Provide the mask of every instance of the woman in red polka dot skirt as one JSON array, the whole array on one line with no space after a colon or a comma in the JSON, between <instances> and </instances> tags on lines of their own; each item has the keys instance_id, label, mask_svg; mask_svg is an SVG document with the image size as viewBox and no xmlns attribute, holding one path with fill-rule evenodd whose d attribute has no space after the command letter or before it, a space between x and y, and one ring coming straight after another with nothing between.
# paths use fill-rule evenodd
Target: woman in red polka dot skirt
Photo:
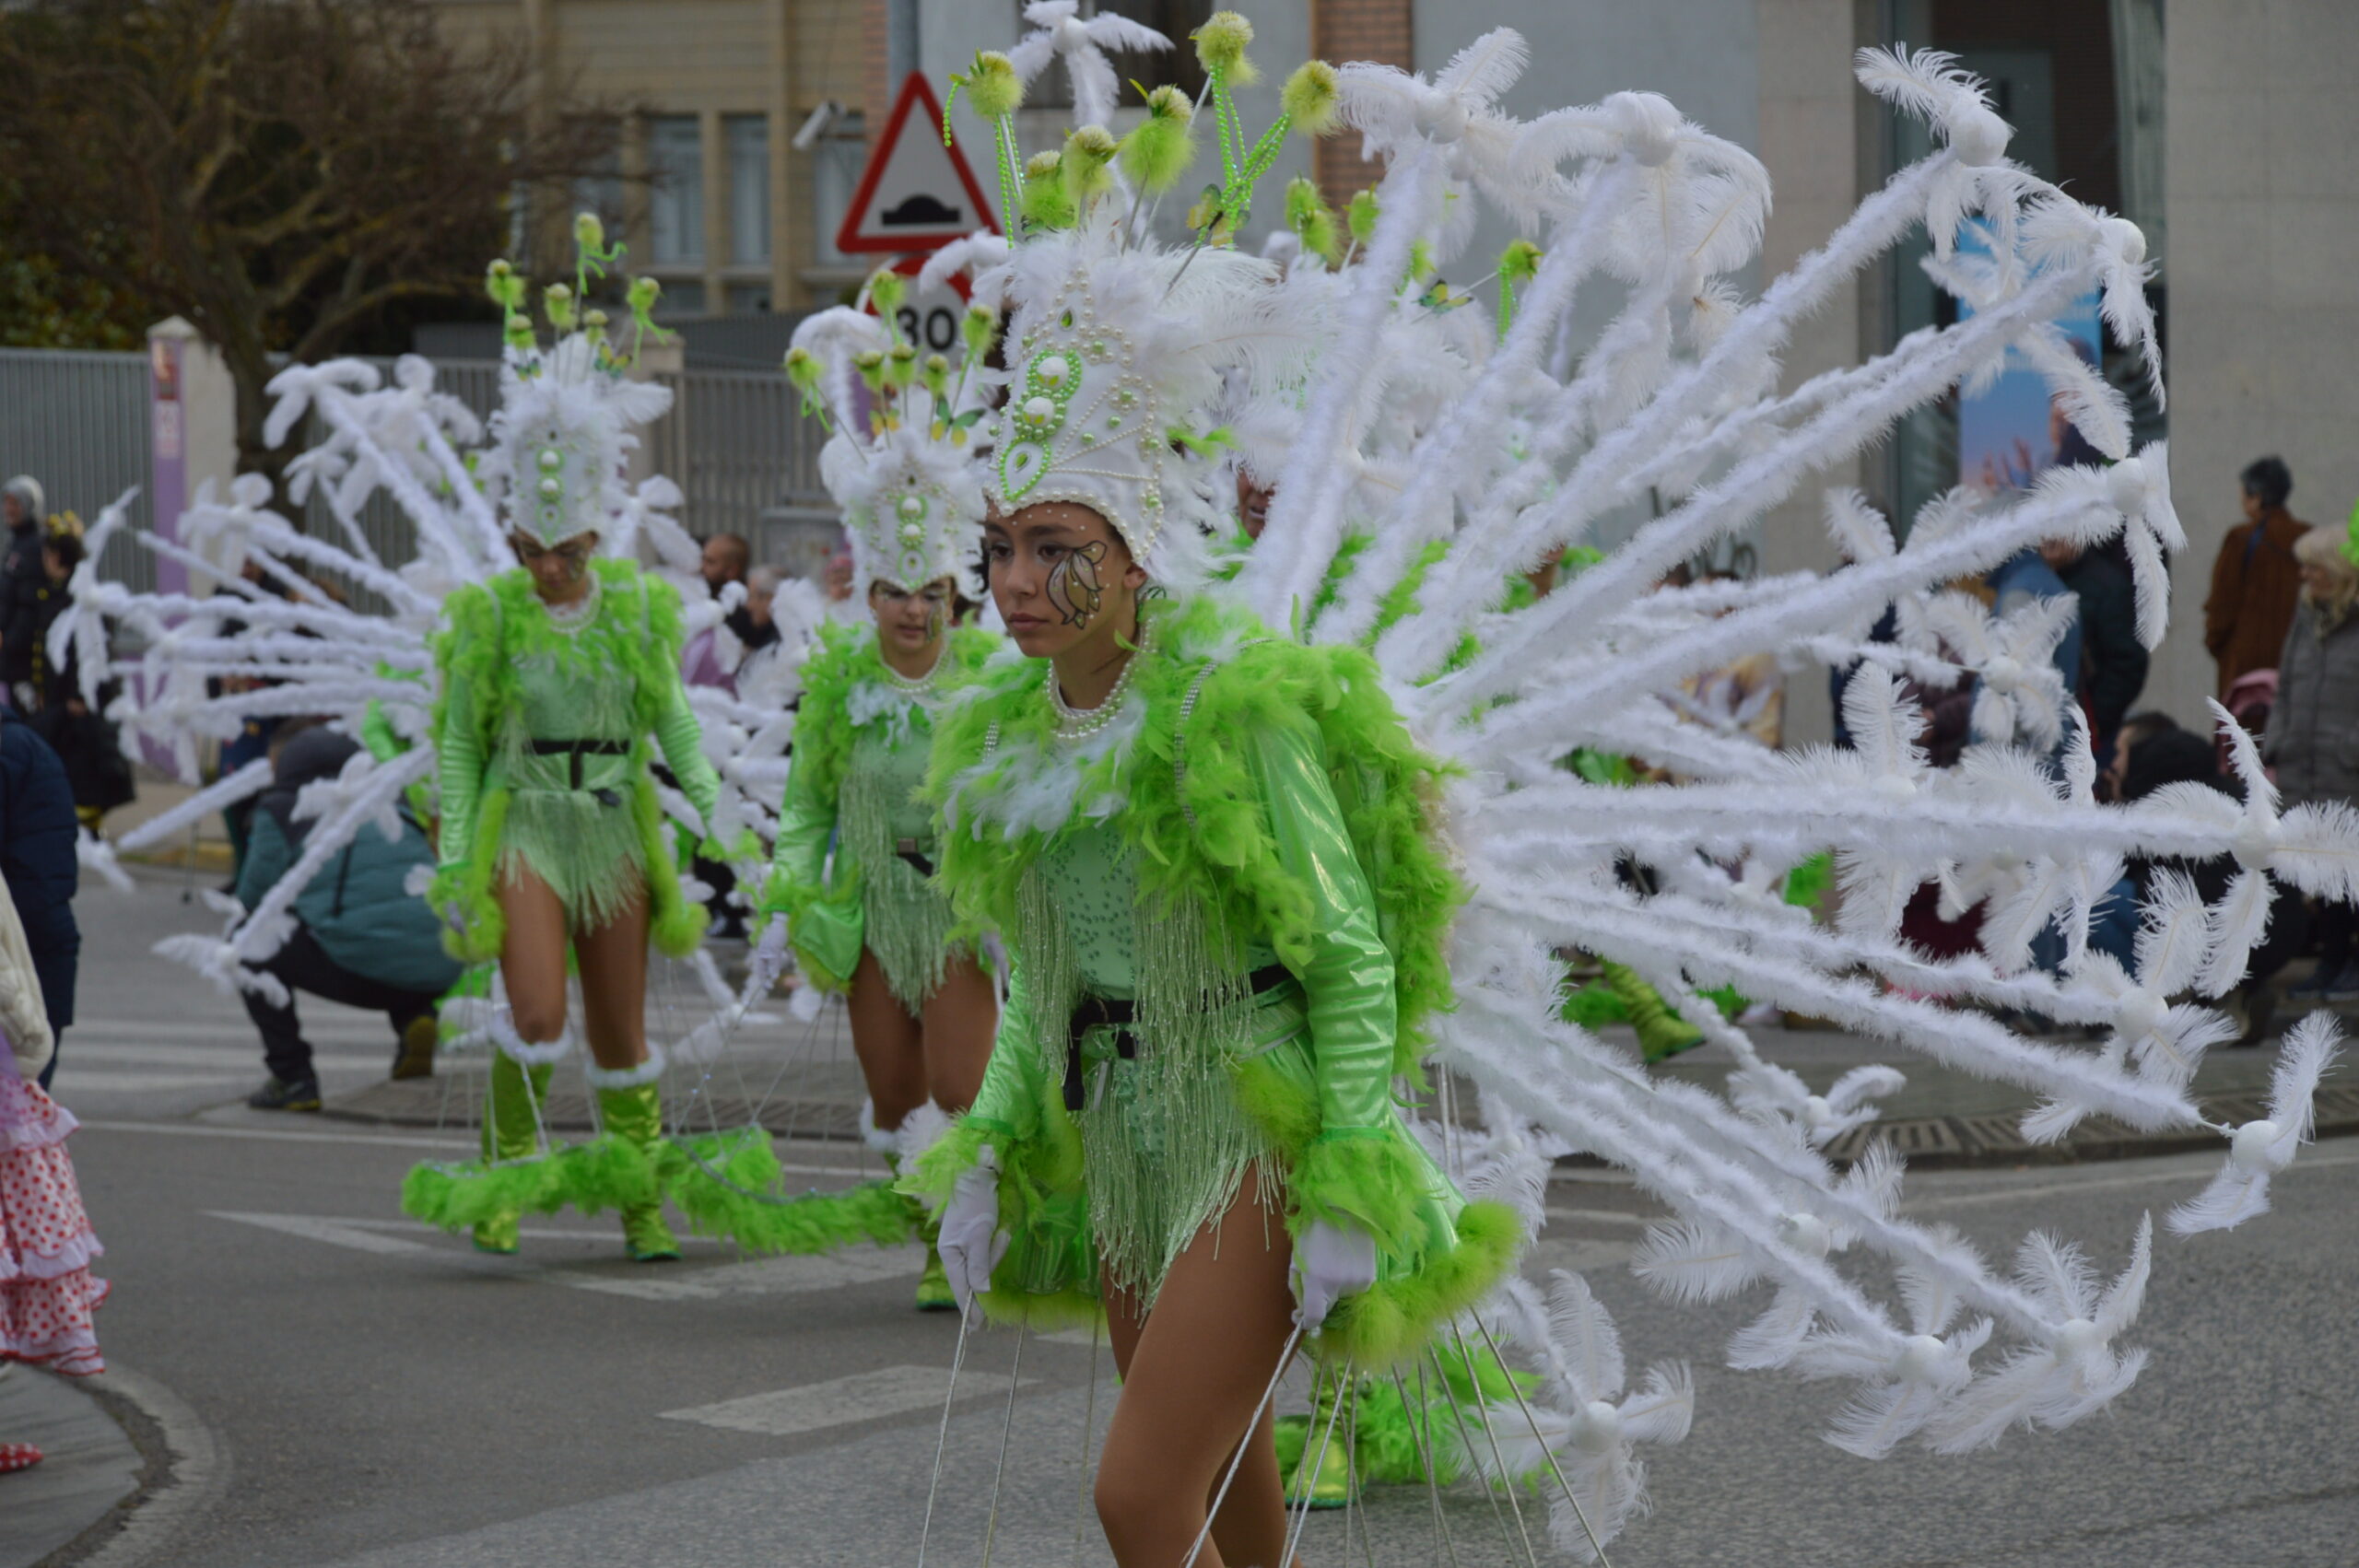
<instances>
[{"instance_id":1,"label":"woman in red polka dot skirt","mask_svg":"<svg viewBox=\"0 0 2359 1568\"><path fill-rule=\"evenodd\" d=\"M93 1319L110 1287L88 1271L103 1249L88 1224L65 1141L77 1122L34 1082L54 1048L22 929L9 898L0 895L0 1031L7 1048L0 1051L0 1362L23 1360L73 1376L103 1371ZM25 1468L41 1456L29 1445L0 1442L0 1473Z\"/></svg>"}]
</instances>

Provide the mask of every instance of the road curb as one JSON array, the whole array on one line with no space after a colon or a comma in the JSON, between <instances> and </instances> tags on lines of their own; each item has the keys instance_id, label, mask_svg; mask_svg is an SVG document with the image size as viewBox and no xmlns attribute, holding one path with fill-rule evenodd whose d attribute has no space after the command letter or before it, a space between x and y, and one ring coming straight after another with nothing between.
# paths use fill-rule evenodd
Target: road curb
<instances>
[{"instance_id":1,"label":"road curb","mask_svg":"<svg viewBox=\"0 0 2359 1568\"><path fill-rule=\"evenodd\" d=\"M93 1550L66 1557L77 1568L142 1568L159 1560L180 1536L227 1493L231 1466L226 1446L190 1405L162 1383L117 1363L88 1382L92 1390L120 1399L151 1422L161 1434L167 1454L165 1474L116 1514L116 1531Z\"/></svg>"}]
</instances>

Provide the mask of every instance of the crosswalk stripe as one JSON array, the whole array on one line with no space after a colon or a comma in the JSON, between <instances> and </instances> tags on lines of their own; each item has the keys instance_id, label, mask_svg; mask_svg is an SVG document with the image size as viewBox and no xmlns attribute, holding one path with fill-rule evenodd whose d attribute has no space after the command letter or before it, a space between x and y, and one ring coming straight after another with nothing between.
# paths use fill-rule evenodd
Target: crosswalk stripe
<instances>
[{"instance_id":1,"label":"crosswalk stripe","mask_svg":"<svg viewBox=\"0 0 2359 1568\"><path fill-rule=\"evenodd\" d=\"M77 1038L78 1030L70 1035L61 1063L61 1072L85 1061L184 1066L214 1066L244 1073L257 1069L261 1063L260 1041L250 1034L246 1046L203 1046L148 1043L122 1044ZM383 1070L391 1060L390 1039L386 1052L370 1056L313 1053L314 1066L326 1069Z\"/></svg>"},{"instance_id":2,"label":"crosswalk stripe","mask_svg":"<svg viewBox=\"0 0 2359 1568\"><path fill-rule=\"evenodd\" d=\"M592 1293L662 1302L806 1293L914 1277L921 1270L923 1254L917 1245L890 1247L853 1246L833 1254L763 1258L654 1274L612 1275L520 1263L493 1263L458 1253L465 1262L497 1269L505 1276ZM413 1222L322 1216L211 1211L206 1215L325 1244L379 1255L409 1255L452 1259L452 1247L412 1237L433 1234ZM610 1236L590 1230L538 1230L523 1233L535 1239L606 1240Z\"/></svg>"},{"instance_id":3,"label":"crosswalk stripe","mask_svg":"<svg viewBox=\"0 0 2359 1568\"><path fill-rule=\"evenodd\" d=\"M662 1413L661 1418L765 1435L785 1436L943 1407L949 1391L948 1367L898 1365L817 1383ZM961 1399L1005 1395L1007 1384L999 1378L979 1377L968 1380L958 1392ZM1018 1388L1036 1386L1037 1379L1020 1379Z\"/></svg>"}]
</instances>

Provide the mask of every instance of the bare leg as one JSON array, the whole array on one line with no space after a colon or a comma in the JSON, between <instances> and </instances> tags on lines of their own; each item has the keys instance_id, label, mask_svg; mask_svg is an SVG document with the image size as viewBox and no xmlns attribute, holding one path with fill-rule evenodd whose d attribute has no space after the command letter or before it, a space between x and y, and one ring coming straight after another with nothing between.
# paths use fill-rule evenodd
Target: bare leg
<instances>
[{"instance_id":1,"label":"bare leg","mask_svg":"<svg viewBox=\"0 0 2359 1568\"><path fill-rule=\"evenodd\" d=\"M873 1106L876 1128L893 1131L928 1096L921 1025L893 995L874 954L863 948L847 1000L853 1046Z\"/></svg>"},{"instance_id":2,"label":"bare leg","mask_svg":"<svg viewBox=\"0 0 2359 1568\"><path fill-rule=\"evenodd\" d=\"M546 1044L563 1034L567 1011L566 969L567 930L564 906L546 882L530 870L519 865L503 878L497 891L507 926L499 963L516 1032L527 1044Z\"/></svg>"},{"instance_id":3,"label":"bare leg","mask_svg":"<svg viewBox=\"0 0 2359 1568\"><path fill-rule=\"evenodd\" d=\"M647 900L643 888L613 919L594 930L573 932L585 1012L585 1032L590 1053L601 1069L625 1071L649 1059L644 1025L649 959L649 919Z\"/></svg>"},{"instance_id":4,"label":"bare leg","mask_svg":"<svg viewBox=\"0 0 2359 1568\"><path fill-rule=\"evenodd\" d=\"M1268 1411L1247 1431L1291 1334L1290 1245L1278 1217L1264 1212L1258 1199L1259 1176L1250 1176L1230 1210L1203 1230L1174 1263L1151 1313L1142 1323L1133 1300L1107 1287L1110 1339L1123 1384L1099 1466L1094 1496L1101 1522L1120 1568L1180 1568L1204 1521L1210 1503L1240 1441L1248 1446L1198 1568L1277 1568L1287 1523Z\"/></svg>"},{"instance_id":5,"label":"bare leg","mask_svg":"<svg viewBox=\"0 0 2359 1568\"><path fill-rule=\"evenodd\" d=\"M945 970L943 982L926 1000L922 1012L923 1065L931 1096L942 1110L954 1116L966 1110L979 1093L997 1027L996 996L990 971L970 956L954 955Z\"/></svg>"}]
</instances>

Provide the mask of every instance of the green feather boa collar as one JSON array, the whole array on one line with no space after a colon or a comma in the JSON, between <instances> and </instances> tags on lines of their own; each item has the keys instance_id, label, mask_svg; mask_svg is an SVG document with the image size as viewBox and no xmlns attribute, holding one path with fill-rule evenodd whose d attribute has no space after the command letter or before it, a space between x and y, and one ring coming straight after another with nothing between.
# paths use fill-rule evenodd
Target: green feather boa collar
<instances>
[{"instance_id":1,"label":"green feather boa collar","mask_svg":"<svg viewBox=\"0 0 2359 1568\"><path fill-rule=\"evenodd\" d=\"M815 767L825 797L839 791L858 731L871 724L905 734L920 705L917 696L896 685L881 655L874 625L838 624L822 626L818 646L802 670L804 695L799 709L793 741L795 766ZM1003 642L997 635L979 627L958 626L950 629L934 682L934 691L947 694L966 685L981 671Z\"/></svg>"},{"instance_id":2,"label":"green feather boa collar","mask_svg":"<svg viewBox=\"0 0 2359 1568\"><path fill-rule=\"evenodd\" d=\"M1300 713L1319 724L1338 802L1378 905L1379 925L1395 962L1401 1030L1395 1069L1412 1071L1424 1042L1422 1021L1451 1000L1444 942L1462 890L1441 848L1437 812L1445 766L1415 745L1385 692L1373 659L1355 647L1307 646L1274 637L1248 613L1209 597L1153 604L1124 710L1102 730L1078 742L1058 739L1047 664L1005 648L936 717L927 793L946 820L940 873L969 929L1015 929L1017 890L1036 855L1080 818L1118 820L1148 896L1194 902L1214 930L1245 945L1257 939L1297 967L1308 962L1314 900L1282 867L1245 738Z\"/></svg>"}]
</instances>

